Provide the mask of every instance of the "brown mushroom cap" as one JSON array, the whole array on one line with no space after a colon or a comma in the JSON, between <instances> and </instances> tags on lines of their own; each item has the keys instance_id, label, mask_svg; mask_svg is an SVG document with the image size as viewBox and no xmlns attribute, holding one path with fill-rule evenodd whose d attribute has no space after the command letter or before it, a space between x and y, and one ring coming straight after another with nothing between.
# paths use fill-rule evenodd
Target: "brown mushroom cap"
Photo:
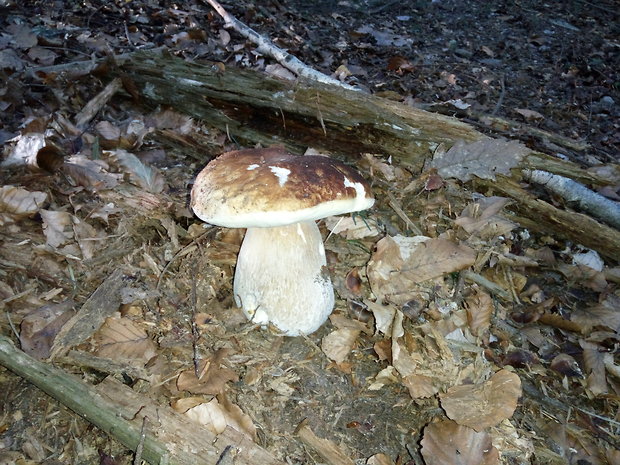
<instances>
[{"instance_id":1,"label":"brown mushroom cap","mask_svg":"<svg viewBox=\"0 0 620 465\"><path fill-rule=\"evenodd\" d=\"M323 156L295 156L278 147L263 149L251 149L228 152L211 161L199 174L191 191L191 207L198 217L209 223L226 227L270 227L286 225L366 209L372 206L374 202L369 185L359 173L340 162Z\"/></svg>"}]
</instances>

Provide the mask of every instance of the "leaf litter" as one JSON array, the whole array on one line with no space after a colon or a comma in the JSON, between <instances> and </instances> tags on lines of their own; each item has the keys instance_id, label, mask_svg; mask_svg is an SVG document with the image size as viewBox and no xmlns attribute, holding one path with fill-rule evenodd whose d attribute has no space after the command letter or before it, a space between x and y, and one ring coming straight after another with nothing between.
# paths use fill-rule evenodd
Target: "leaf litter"
<instances>
[{"instance_id":1,"label":"leaf litter","mask_svg":"<svg viewBox=\"0 0 620 465\"><path fill-rule=\"evenodd\" d=\"M367 463L402 463L416 454L429 463L560 463L563 458L613 464L619 456L613 438L613 407L618 391L618 366L614 357L618 342L617 275L606 261L583 258L583 252L550 237L533 237L513 219L506 199L472 193L455 182L507 174L522 158L523 145L491 139L471 144L459 142L448 150L438 149L428 170L418 174L366 153L367 176L378 181L378 206L368 219L328 218L324 228L336 289L341 298L329 324L307 340L286 340L251 327L232 303L231 282L239 238L215 228L205 230L187 210L186 197L193 175L210 158L227 149L227 137L167 108L142 116L125 101L114 100L79 137L66 126L52 136L67 154L61 167L52 173L5 173L0 208L3 223L0 286L3 308L18 331L23 348L39 358L49 357L56 338L116 268L143 291L122 292L108 310L115 315L97 321L96 331L77 347L105 359L141 366L150 376L134 385L218 432L230 425L256 439L258 425L274 451L306 464L309 454L287 437L305 417L319 435L334 439ZM161 40L194 56L234 55L236 62L266 69L265 59L247 55L245 46L217 25L217 41L205 31L190 34L173 27ZM37 46L44 37L27 25L6 28L14 46L0 50L1 68L18 71L28 64L48 64L59 58ZM38 155L47 143L47 125L38 132L25 132L7 145L12 166L40 168ZM57 75L38 76L68 104L55 112L58 120L77 114L92 92L79 81L64 83ZM387 28L357 27L359 50L367 39L380 47L407 46L410 42L392 22ZM447 95L459 87L462 74L442 73L435 81L444 101L462 102L461 111L479 104L480 96ZM426 66L429 59L393 54L385 69L404 80ZM112 37L88 30L68 35L94 53L107 48ZM545 113L520 107L512 110L525 119L547 124ZM87 377L102 376L101 367L74 365L66 367ZM364 75L343 64L332 67L345 81ZM148 40L133 27L118 36L137 43ZM548 396L579 411L579 422L566 409L545 401ZM22 419L6 427L16 439L26 423ZM537 355L517 369L514 354ZM353 266L357 271L354 287L336 276L347 276ZM426 235L411 236L403 215ZM360 307L370 316L359 322L349 309ZM489 59L500 55L500 49L480 48ZM156 147L156 162L138 155ZM546 449L538 436L544 434L554 448ZM74 443L63 456L74 456L79 447ZM105 14L119 14L116 5ZM344 37L339 46L351 47Z\"/></svg>"}]
</instances>

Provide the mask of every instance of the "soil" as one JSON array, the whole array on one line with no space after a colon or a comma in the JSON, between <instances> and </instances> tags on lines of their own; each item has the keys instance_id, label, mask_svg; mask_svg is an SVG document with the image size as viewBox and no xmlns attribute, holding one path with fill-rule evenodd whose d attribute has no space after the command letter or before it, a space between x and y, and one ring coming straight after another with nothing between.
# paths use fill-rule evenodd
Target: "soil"
<instances>
[{"instance_id":1,"label":"soil","mask_svg":"<svg viewBox=\"0 0 620 465\"><path fill-rule=\"evenodd\" d=\"M120 314L138 323L154 342L159 362L150 361L148 380L133 378L126 373L110 373L164 405L189 395L169 380L182 370L191 370L196 359L227 351L225 368L235 373L226 383L226 395L257 425L256 441L288 464L323 463L321 457L294 438L294 430L304 419L318 436L330 439L358 463L440 464L422 456L420 441L427 424L446 417L438 396L412 398L406 385L395 381L375 391L367 387L390 363L378 354L381 334L362 330L345 363L336 363L324 355L321 341L338 326L329 322L307 338L284 338L249 325L232 300L233 267L242 235L238 231L204 230L186 207L193 176L209 159L231 146L225 135L208 129L208 122L195 122L195 139L210 147L203 160L194 160L171 148L181 137L160 142L161 133L146 135L141 149L164 176L166 188L155 196L135 189L124 195L75 189L63 175L20 170L2 172L1 182L50 194L48 210L63 211L94 220L106 236L93 257L77 261L78 248L51 251L42 232L40 215L3 225L0 270L3 333L9 334L37 309L72 298L78 309L114 269L123 269L137 298L123 304ZM244 0L222 4L227 11L310 66L369 92L413 106L458 117L489 134L517 139L538 150L590 167L618 162L620 139L620 13L614 1L466 2L456 0L418 1L318 1L284 0L252 3ZM30 76L28 67L67 63L162 46L182 57L262 70L275 63L230 29L205 2L183 0L173 3L158 0L54 2L0 0L0 37L0 141L7 151L25 125L62 114L71 118L108 83L104 76L87 75L70 82ZM508 367L522 378L523 395L513 416L494 428L491 434L505 464L620 464L618 433L618 379L608 376L608 391L594 395L588 379L584 340L566 325L536 322L534 300L528 308L497 305L490 337L452 363L476 367L464 383L478 382L495 369ZM83 464L132 464L133 453L16 376L7 371L0 373L2 416L0 420L0 463ZM338 299L336 314L352 317L357 313L345 276L355 267L362 269L372 257L378 237L349 241L334 233L326 243ZM569 280L551 268L529 280L555 296L557 314L597 304L619 291L613 281L603 288ZM95 133L95 125L104 120L121 127L150 113L124 93L101 111L85 131ZM431 305L423 311L403 308L409 349L433 339L418 323L443 319ZM56 140L64 156L96 151L92 139L65 133ZM566 258L571 245L539 237L514 240L514 249L551 244L556 255ZM93 383L110 374L66 359L55 363ZM618 356L618 329L606 327L593 350ZM574 356L580 372L551 370L551 363L559 353ZM430 294L439 302L458 287L458 276L450 276ZM463 210L466 200L429 195L422 202ZM536 345L522 333L524 318L549 344ZM169 208L173 204L170 222L142 215L140 210ZM36 47L23 32L24 25L37 32ZM85 351L101 350L95 339L79 347ZM365 462L379 453L393 462ZM101 209L112 202L117 210L106 215Z\"/></svg>"}]
</instances>

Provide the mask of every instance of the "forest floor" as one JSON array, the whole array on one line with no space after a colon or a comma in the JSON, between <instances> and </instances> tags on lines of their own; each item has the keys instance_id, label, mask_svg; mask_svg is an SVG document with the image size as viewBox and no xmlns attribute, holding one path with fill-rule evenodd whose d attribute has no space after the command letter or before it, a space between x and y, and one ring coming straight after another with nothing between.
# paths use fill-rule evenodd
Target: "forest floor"
<instances>
[{"instance_id":1,"label":"forest floor","mask_svg":"<svg viewBox=\"0 0 620 465\"><path fill-rule=\"evenodd\" d=\"M188 209L188 195L196 173L217 154L240 147L234 137L183 115L183 108L148 109L128 84L94 114L79 120L88 104L111 80L105 72L70 75L35 69L162 47L185 59L214 63L228 72L242 66L287 79L290 73L229 28L205 1L103 1L0 1L0 144L3 148L0 201L0 325L30 356L48 360L59 332L106 279L121 269L123 280L113 313L89 339L53 363L93 384L112 375L154 401L193 415L214 431L202 408L242 431L279 459L290 464L327 463L294 435L302 420L320 437L328 439L353 460L364 464L541 464L620 465L620 364L620 271L617 261L552 236L533 233L510 220L503 200L427 173L412 173L375 154L361 157L358 168L376 187L377 205L365 224L320 222L338 301L330 321L307 338L285 338L249 324L232 299L232 275L243 231L206 228ZM372 0L317 1L285 0L252 3L243 0L223 3L227 11L311 67L375 95L460 119L488 134L518 140L533 149L574 162L611 181L600 193L620 201L620 14L614 1L472 2L449 0L400 2ZM0 371L0 464L132 464L133 453L8 370ZM378 278L406 252L421 262L433 258L416 251L406 219L429 238L428 253L451 256L442 275L412 278L403 267L392 281ZM197 160L196 143L207 148Z\"/></svg>"}]
</instances>

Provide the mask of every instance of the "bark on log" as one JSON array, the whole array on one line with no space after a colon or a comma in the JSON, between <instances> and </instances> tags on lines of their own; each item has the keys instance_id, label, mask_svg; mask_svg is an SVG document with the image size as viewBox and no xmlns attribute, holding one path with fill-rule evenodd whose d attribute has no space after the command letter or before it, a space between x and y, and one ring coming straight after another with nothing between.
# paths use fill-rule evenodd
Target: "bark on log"
<instances>
[{"instance_id":1,"label":"bark on log","mask_svg":"<svg viewBox=\"0 0 620 465\"><path fill-rule=\"evenodd\" d=\"M132 79L150 105L168 105L197 118L202 119L241 140L269 145L282 144L300 150L310 146L354 158L365 152L389 156L418 173L440 142L450 146L457 140L473 141L489 138L469 125L450 117L413 108L400 103L358 92L314 82L288 81L273 78L264 74L245 69L227 68L223 73L218 67L184 61L163 51L138 53L120 63L120 71ZM524 160L522 168L544 170L587 183L604 183L604 181L570 163L532 150Z\"/></svg>"},{"instance_id":2,"label":"bark on log","mask_svg":"<svg viewBox=\"0 0 620 465\"><path fill-rule=\"evenodd\" d=\"M158 51L137 54L122 62L119 70L134 81L149 106L167 105L207 122L249 145L259 143L266 146L280 144L298 152L310 147L331 152L352 160L364 153L382 154L414 173L421 173L425 162L442 142L449 147L458 140L473 141L489 138L469 125L450 117L417 109L363 93L317 83L292 82L276 79L251 70L227 69L223 72L217 67L185 61ZM543 202L543 207L534 209L522 204L515 210L530 223L524 226L581 244L615 260L620 255L620 231L585 216L589 230L602 233L598 237L583 233L583 227L572 223L574 214ZM510 179L501 177L493 183L501 192L514 198L519 206L525 191L515 188L515 183L522 180L522 170L542 170L569 178L585 184L604 185L606 181L580 168L575 164L530 150Z\"/></svg>"}]
</instances>

